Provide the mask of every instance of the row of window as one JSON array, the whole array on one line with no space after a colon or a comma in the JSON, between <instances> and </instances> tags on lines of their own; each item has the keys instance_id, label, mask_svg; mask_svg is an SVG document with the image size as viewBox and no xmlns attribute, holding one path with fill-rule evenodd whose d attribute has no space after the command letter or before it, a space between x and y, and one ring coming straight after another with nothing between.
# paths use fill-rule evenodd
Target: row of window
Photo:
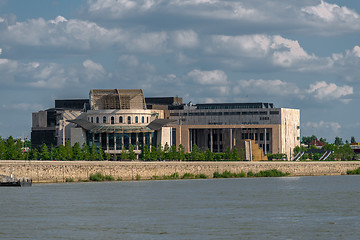
<instances>
[{"instance_id":1,"label":"row of window","mask_svg":"<svg viewBox=\"0 0 360 240\"><path fill-rule=\"evenodd\" d=\"M187 112L182 113L178 113L174 112L170 113L170 116L213 116L232 115L268 115L268 112L264 111L257 111L253 112L193 112L185 113ZM278 115L279 113L279 111L270 111L269 114L272 115Z\"/></svg>"},{"instance_id":2,"label":"row of window","mask_svg":"<svg viewBox=\"0 0 360 240\"><path fill-rule=\"evenodd\" d=\"M129 117L128 115L126 123L125 120L123 117L124 116L120 116L117 123L125 123L130 124L132 123L132 119L130 115ZM134 123L145 123L145 118L143 115L140 120L138 116L135 116L135 120ZM100 123L100 117L89 117L89 121L93 123ZM108 118L105 116L103 116L102 119L102 123L108 123ZM115 124L115 118L116 117L112 116L110 118L110 124ZM149 117L146 117L146 123L149 123Z\"/></svg>"}]
</instances>

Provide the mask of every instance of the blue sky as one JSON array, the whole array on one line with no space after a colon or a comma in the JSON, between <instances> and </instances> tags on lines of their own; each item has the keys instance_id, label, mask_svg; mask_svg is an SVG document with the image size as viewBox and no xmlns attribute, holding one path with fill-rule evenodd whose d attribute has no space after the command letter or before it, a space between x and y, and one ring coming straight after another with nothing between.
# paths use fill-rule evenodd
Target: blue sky
<instances>
[{"instance_id":1,"label":"blue sky","mask_svg":"<svg viewBox=\"0 0 360 240\"><path fill-rule=\"evenodd\" d=\"M360 115L358 108L360 97L360 1L338 0L266 0L227 1L221 0L90 0L86 1L64 0L0 0L0 137L10 136L19 137L30 136L32 112L54 107L54 99L87 98L90 88L142 88L146 96L181 96L186 101L197 103L226 102L272 102L277 106L301 109L301 135L306 136L314 134L332 142L337 135L346 140L353 136L360 142Z\"/></svg>"}]
</instances>

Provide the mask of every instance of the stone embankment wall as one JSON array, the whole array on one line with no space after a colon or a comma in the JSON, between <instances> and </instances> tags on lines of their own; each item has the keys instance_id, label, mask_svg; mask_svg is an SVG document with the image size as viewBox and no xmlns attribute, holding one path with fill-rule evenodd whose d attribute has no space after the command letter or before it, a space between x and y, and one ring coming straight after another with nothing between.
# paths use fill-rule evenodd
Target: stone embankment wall
<instances>
[{"instance_id":1,"label":"stone embankment wall","mask_svg":"<svg viewBox=\"0 0 360 240\"><path fill-rule=\"evenodd\" d=\"M293 176L339 175L346 174L346 171L356 169L360 167L360 162L265 162L133 162L83 161L4 161L0 161L0 174L7 175L13 174L16 177L25 177L33 179L34 182L65 182L67 178L71 178L75 181L89 179L90 174L99 172L105 175L111 175L116 179L120 178L124 180L135 180L138 174L142 179L150 179L154 176L167 176L177 172L181 176L186 173L199 174L205 174L212 178L213 173L217 171L221 173L226 170L236 173L252 171L254 173L264 170L276 169L285 172L289 172Z\"/></svg>"}]
</instances>

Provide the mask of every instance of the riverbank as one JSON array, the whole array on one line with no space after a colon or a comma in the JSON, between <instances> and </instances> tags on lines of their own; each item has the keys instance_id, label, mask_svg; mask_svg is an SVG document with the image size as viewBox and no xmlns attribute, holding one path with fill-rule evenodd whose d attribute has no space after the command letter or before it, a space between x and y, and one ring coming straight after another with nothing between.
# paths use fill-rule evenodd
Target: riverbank
<instances>
[{"instance_id":1,"label":"riverbank","mask_svg":"<svg viewBox=\"0 0 360 240\"><path fill-rule=\"evenodd\" d=\"M91 174L101 173L105 175L113 176L115 179L130 180L135 180L139 179L143 180L154 179L154 176L169 176L177 172L181 177L185 174L205 174L211 178L214 172L220 172L228 171L233 173L250 172L257 173L261 171L276 169L284 173L288 172L292 176L311 176L334 175L341 175L346 174L347 170L353 170L360 167L360 161L337 162L333 161L325 162L139 162L141 161L127 162L97 161L16 161L2 160L0 163L0 174L7 175L12 174L17 177L24 177L31 178L36 183L45 183L66 182L66 179L71 179L75 181L88 180Z\"/></svg>"}]
</instances>

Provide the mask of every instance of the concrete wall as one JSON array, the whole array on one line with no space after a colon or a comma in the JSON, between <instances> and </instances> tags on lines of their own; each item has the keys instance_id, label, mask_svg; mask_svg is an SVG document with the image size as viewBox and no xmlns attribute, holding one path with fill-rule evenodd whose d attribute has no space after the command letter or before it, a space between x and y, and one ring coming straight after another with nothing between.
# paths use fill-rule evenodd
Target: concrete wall
<instances>
[{"instance_id":1,"label":"concrete wall","mask_svg":"<svg viewBox=\"0 0 360 240\"><path fill-rule=\"evenodd\" d=\"M142 179L150 179L155 175L157 176L170 175L176 172L181 176L185 173L199 174L202 173L212 177L215 171L222 172L226 170L237 173L242 171L246 172L251 171L255 173L264 170L276 169L285 172L290 172L292 176L319 175L338 175L345 174L348 169L352 170L360 167L360 162L109 162L105 161L99 162L73 161L64 162L60 161L5 161L0 161L0 174L7 175L13 174L16 177L27 177L32 178L34 182L63 182L68 178L73 178L76 182L80 179L88 179L90 174L100 172L105 175L112 175L116 179L120 177L124 180L132 180L136 179L136 175L140 175Z\"/></svg>"}]
</instances>

